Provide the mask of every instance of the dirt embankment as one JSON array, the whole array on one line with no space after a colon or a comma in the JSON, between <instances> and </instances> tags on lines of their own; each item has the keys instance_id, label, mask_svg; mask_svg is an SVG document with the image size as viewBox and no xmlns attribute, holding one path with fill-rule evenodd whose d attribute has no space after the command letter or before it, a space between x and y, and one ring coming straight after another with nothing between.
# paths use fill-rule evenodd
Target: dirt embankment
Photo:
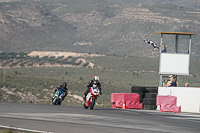
<instances>
[{"instance_id":1,"label":"dirt embankment","mask_svg":"<svg viewBox=\"0 0 200 133\"><path fill-rule=\"evenodd\" d=\"M51 51L33 51L27 55L32 56L37 56L42 57L46 56L50 57L52 56L57 57L64 56L66 58L70 56L75 57L92 57L99 56L103 56L105 55L95 54L81 53L69 52L65 52Z\"/></svg>"},{"instance_id":2,"label":"dirt embankment","mask_svg":"<svg viewBox=\"0 0 200 133\"><path fill-rule=\"evenodd\" d=\"M41 58L45 56L52 57L56 57L56 58L64 56L62 57L66 58L70 56L73 57L78 57L80 58L76 61L78 61L82 60L83 63L86 63L87 61L83 58L86 57L92 57L99 56L103 56L105 55L97 54L82 53L68 52L61 52L55 51L57 52L53 51L34 51L28 54L28 55L32 57L37 56L39 56ZM89 63L88 66L89 67L93 68L95 64L91 62L88 62ZM68 67L72 67L71 65Z\"/></svg>"},{"instance_id":3,"label":"dirt embankment","mask_svg":"<svg viewBox=\"0 0 200 133\"><path fill-rule=\"evenodd\" d=\"M0 89L2 92L2 100L4 101L8 101L8 99L12 99L8 97L14 96L20 98L19 102L22 103L28 103L32 102L30 103L35 103L35 104L41 101L41 99L39 99L34 95L30 92L22 91L17 91L17 89L15 88L8 88L4 87L0 88ZM42 100L43 102L43 99Z\"/></svg>"}]
</instances>

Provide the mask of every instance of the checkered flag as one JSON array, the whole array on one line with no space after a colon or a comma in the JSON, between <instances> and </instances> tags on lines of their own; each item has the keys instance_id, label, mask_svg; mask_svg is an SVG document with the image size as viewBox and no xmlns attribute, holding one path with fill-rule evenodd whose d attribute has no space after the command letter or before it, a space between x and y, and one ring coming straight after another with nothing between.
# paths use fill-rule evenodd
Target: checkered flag
<instances>
[{"instance_id":1,"label":"checkered flag","mask_svg":"<svg viewBox=\"0 0 200 133\"><path fill-rule=\"evenodd\" d=\"M153 46L154 48L154 50L159 50L159 48L156 43L155 43L152 41L148 39L145 39L144 42L149 44Z\"/></svg>"}]
</instances>

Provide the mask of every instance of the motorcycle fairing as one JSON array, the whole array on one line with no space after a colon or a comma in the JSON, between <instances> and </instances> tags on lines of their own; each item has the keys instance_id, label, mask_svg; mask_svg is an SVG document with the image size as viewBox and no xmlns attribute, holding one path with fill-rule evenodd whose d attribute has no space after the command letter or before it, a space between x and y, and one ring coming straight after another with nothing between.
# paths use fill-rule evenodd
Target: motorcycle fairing
<instances>
[{"instance_id":1,"label":"motorcycle fairing","mask_svg":"<svg viewBox=\"0 0 200 133\"><path fill-rule=\"evenodd\" d=\"M89 106L89 103L92 96L93 95L89 92L86 97L86 99L87 103L86 101L87 106Z\"/></svg>"}]
</instances>

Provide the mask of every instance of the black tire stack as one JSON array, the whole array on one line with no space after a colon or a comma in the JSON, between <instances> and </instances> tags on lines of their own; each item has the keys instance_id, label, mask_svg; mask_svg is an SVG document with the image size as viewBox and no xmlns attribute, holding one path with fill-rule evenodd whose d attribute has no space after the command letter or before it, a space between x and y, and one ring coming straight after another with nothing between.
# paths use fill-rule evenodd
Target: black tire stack
<instances>
[{"instance_id":1,"label":"black tire stack","mask_svg":"<svg viewBox=\"0 0 200 133\"><path fill-rule=\"evenodd\" d=\"M131 88L131 92L134 93L136 93L140 95L139 103L143 103L143 100L145 92L145 87L137 86L132 86Z\"/></svg>"},{"instance_id":2,"label":"black tire stack","mask_svg":"<svg viewBox=\"0 0 200 133\"><path fill-rule=\"evenodd\" d=\"M143 101L143 109L148 110L155 110L157 108L156 101L157 96L158 92L158 87L146 87L145 89L145 93Z\"/></svg>"},{"instance_id":3,"label":"black tire stack","mask_svg":"<svg viewBox=\"0 0 200 133\"><path fill-rule=\"evenodd\" d=\"M134 93L136 93L140 95L140 103L143 103L143 109L148 110L155 110L157 108L156 104L156 100L158 92L158 87L148 87L136 86L132 86L131 88L131 92Z\"/></svg>"}]
</instances>

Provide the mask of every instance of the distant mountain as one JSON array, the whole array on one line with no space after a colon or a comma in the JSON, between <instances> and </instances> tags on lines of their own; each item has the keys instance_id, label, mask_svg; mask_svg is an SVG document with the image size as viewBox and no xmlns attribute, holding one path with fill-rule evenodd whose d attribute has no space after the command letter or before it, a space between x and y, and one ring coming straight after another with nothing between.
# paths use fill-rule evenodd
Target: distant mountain
<instances>
[{"instance_id":1,"label":"distant mountain","mask_svg":"<svg viewBox=\"0 0 200 133\"><path fill-rule=\"evenodd\" d=\"M1 39L0 40L0 49L3 51L14 51L23 52L35 50L56 50L56 47L60 45L62 46L66 41L69 42L74 39L71 39L72 34L74 34L75 30L76 29L66 22L65 22L60 19L50 11L42 6L36 5L32 3L16 2L10 2L6 3L1 3L0 8L0 19L0 25L1 29L0 34Z\"/></svg>"},{"instance_id":2,"label":"distant mountain","mask_svg":"<svg viewBox=\"0 0 200 133\"><path fill-rule=\"evenodd\" d=\"M170 31L193 32L196 34L192 37L192 56L199 59L200 53L199 41L200 31L200 0L191 0L189 3L188 0L147 0L95 0L36 0L32 1L22 0L0 0L0 50L4 52L28 52L36 50L39 51L65 51L95 53L99 53L115 55L144 56L153 57L158 55L158 51L154 51L152 47L144 43L143 39L147 38L159 43L160 41L160 35L155 33L155 31ZM174 43L172 39L166 38L165 45Z\"/></svg>"}]
</instances>

